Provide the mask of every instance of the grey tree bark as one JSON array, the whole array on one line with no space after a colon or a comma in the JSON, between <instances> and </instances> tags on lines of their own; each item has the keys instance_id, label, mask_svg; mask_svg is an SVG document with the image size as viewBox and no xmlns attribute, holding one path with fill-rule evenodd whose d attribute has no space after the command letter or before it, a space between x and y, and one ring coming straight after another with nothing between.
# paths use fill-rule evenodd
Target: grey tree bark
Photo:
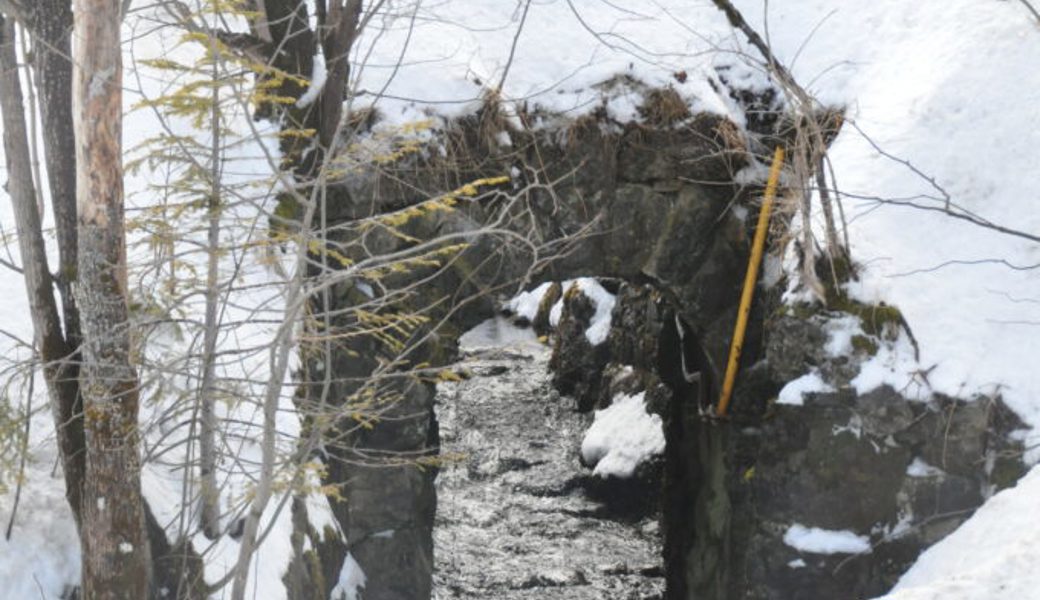
<instances>
[{"instance_id":1,"label":"grey tree bark","mask_svg":"<svg viewBox=\"0 0 1040 600\"><path fill-rule=\"evenodd\" d=\"M200 465L200 525L205 535L210 539L216 539L220 532L219 490L216 475L217 464L216 435L218 424L215 412L215 364L218 327L220 227L221 204L220 191L221 164L220 157L220 136L221 126L219 96L219 61L214 60L212 66L212 76L214 84L212 88L210 191L208 210L207 243L207 264L202 373L199 396L200 410L199 457ZM216 45L215 36L211 44Z\"/></svg>"},{"instance_id":2,"label":"grey tree bark","mask_svg":"<svg viewBox=\"0 0 1040 600\"><path fill-rule=\"evenodd\" d=\"M15 210L20 242L31 245L32 254L23 253L23 258L35 272L26 275L38 352L43 363L54 418L66 487L66 495L76 523L80 524L80 500L84 469L82 410L78 381L78 349L80 342L78 309L71 292L71 284L76 274L75 156L71 111L71 64L68 53L72 14L69 4L60 0L41 0L30 6L0 2L9 20L17 16L32 34L34 67L42 112L44 149L59 251L58 276L53 278L46 263L39 211ZM12 70L5 69L5 118L25 129L20 83ZM13 154L27 153L25 136L12 133L7 161L18 160ZM34 185L29 173L18 175L20 184ZM62 298L60 318L54 294L55 283ZM7 58L13 62L17 57L11 44ZM5 36L5 45L13 42L13 37Z\"/></svg>"},{"instance_id":3,"label":"grey tree bark","mask_svg":"<svg viewBox=\"0 0 1040 600\"><path fill-rule=\"evenodd\" d=\"M86 600L139 600L149 595L151 561L140 482L138 415L139 385L131 359L130 327L128 321L121 134L122 116L122 67L120 41L120 0L76 0L74 36L77 40L73 62L73 112L77 153L78 273L76 290L83 330L81 381L86 439L86 474L82 503L83 594Z\"/></svg>"}]
</instances>

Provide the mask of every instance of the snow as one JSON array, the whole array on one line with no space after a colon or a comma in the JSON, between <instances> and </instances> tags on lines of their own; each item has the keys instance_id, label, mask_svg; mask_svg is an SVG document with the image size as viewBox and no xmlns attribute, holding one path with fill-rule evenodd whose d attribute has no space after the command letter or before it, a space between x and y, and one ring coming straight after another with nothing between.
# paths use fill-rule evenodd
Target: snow
<instances>
[{"instance_id":1,"label":"snow","mask_svg":"<svg viewBox=\"0 0 1040 600\"><path fill-rule=\"evenodd\" d=\"M853 354L852 338L857 335L863 335L862 327L858 318L854 316L844 316L828 320L824 323L824 328L829 337L824 349L829 357L847 356Z\"/></svg>"},{"instance_id":2,"label":"snow","mask_svg":"<svg viewBox=\"0 0 1040 600\"><path fill-rule=\"evenodd\" d=\"M605 289L595 278L583 277L562 282L563 295L550 309L549 320L550 326L557 327L561 318L566 293L575 286L592 302L595 311L585 332L586 338L594 346L604 343L607 339L611 325L611 315L616 302L616 297ZM506 302L503 308L528 321L533 321L544 296L551 287L552 282L544 282L532 290L521 292Z\"/></svg>"},{"instance_id":3,"label":"snow","mask_svg":"<svg viewBox=\"0 0 1040 600\"><path fill-rule=\"evenodd\" d=\"M594 467L593 474L603 478L610 477L628 478L632 476L639 465L663 453L665 445L662 421L658 415L647 413L644 401L644 392L633 395L619 394L608 408L596 411L593 423L585 434L581 447L581 453L585 463Z\"/></svg>"},{"instance_id":4,"label":"snow","mask_svg":"<svg viewBox=\"0 0 1040 600\"><path fill-rule=\"evenodd\" d=\"M791 525L785 533L783 540L785 544L801 552L817 554L857 554L869 552L871 548L869 538L847 530L830 530L813 527L809 527L796 523Z\"/></svg>"},{"instance_id":5,"label":"snow","mask_svg":"<svg viewBox=\"0 0 1040 600\"><path fill-rule=\"evenodd\" d=\"M323 53L318 53L313 58L314 63L312 76L308 88L296 102L296 108L303 108L312 104L319 96L324 88L327 76L327 72Z\"/></svg>"},{"instance_id":6,"label":"snow","mask_svg":"<svg viewBox=\"0 0 1040 600\"><path fill-rule=\"evenodd\" d=\"M812 371L786 384L781 390L777 399L778 404L794 405L799 406L803 405L804 395L810 393L816 393L831 392L835 389L825 382L822 378L818 370L814 369Z\"/></svg>"},{"instance_id":7,"label":"snow","mask_svg":"<svg viewBox=\"0 0 1040 600\"><path fill-rule=\"evenodd\" d=\"M366 577L360 566L348 551L342 566L336 586L330 593L330 600L359 600L359 596L360 590L364 588L366 581Z\"/></svg>"},{"instance_id":8,"label":"snow","mask_svg":"<svg viewBox=\"0 0 1040 600\"><path fill-rule=\"evenodd\" d=\"M555 303L550 312L550 325L557 326L562 316L563 304L567 291L576 286L590 299L595 307L595 311L585 332L586 337L591 344L595 346L605 342L609 333L611 322L611 314L616 302L615 296L606 291L595 279L586 277L563 282L564 295Z\"/></svg>"},{"instance_id":9,"label":"snow","mask_svg":"<svg viewBox=\"0 0 1040 600\"><path fill-rule=\"evenodd\" d=\"M769 5L770 40L778 56L825 101L848 106L856 127L846 126L835 142L830 155L840 189L845 193L853 257L867 267L855 296L870 302L882 300L901 309L921 346L921 366L931 368L924 389L962 397L999 394L1033 428L1040 424L1040 376L1032 364L1040 284L1039 269L1019 270L1008 265L1037 265L1040 254L1037 244L976 227L935 212L878 204L873 198L911 198L931 208L944 206L942 194L903 164L883 157L864 137L865 133L887 153L909 161L949 193L953 202L993 222L1035 234L1040 230L1040 212L1025 207L1024 199L1035 196L1035 181L1021 175L1032 171L1040 138L1033 111L1040 98L1034 58L1040 51L1040 34L1027 11L1017 2L906 3L895 0L844 3L816 0ZM857 388L888 381L900 388L916 381L910 365L895 357L883 357ZM763 13L759 2L737 2L755 27L762 29Z\"/></svg>"},{"instance_id":10,"label":"snow","mask_svg":"<svg viewBox=\"0 0 1040 600\"><path fill-rule=\"evenodd\" d=\"M1040 521L1037 517L1037 500L1040 496L1040 467L1034 467L1016 486L994 495L973 516L950 535L923 553L915 564L900 580L892 592L882 600L1026 600L1040 597L1040 570L1036 569L1036 550L1040 545Z\"/></svg>"},{"instance_id":11,"label":"snow","mask_svg":"<svg viewBox=\"0 0 1040 600\"><path fill-rule=\"evenodd\" d=\"M31 456L10 541L0 532L0 581L3 587L0 596L5 598L58 600L67 585L77 584L80 576L80 558L78 534L64 495L64 487L61 473L51 477L51 469L57 457L49 411L42 411L33 418L30 449ZM13 493L0 495L0 527L6 528L11 516ZM8 293L5 297L16 296Z\"/></svg>"},{"instance_id":12,"label":"snow","mask_svg":"<svg viewBox=\"0 0 1040 600\"><path fill-rule=\"evenodd\" d=\"M916 457L907 468L906 474L911 477L919 478L940 477L944 475L944 471L927 463L919 457Z\"/></svg>"},{"instance_id":13,"label":"snow","mask_svg":"<svg viewBox=\"0 0 1040 600\"><path fill-rule=\"evenodd\" d=\"M595 312L585 333L587 339L594 346L604 343L609 335L612 311L616 303L615 296L606 291L595 279L583 278L576 282L584 294L590 298L595 306Z\"/></svg>"},{"instance_id":14,"label":"snow","mask_svg":"<svg viewBox=\"0 0 1040 600\"><path fill-rule=\"evenodd\" d=\"M860 373L850 382L859 394L864 394L883 385L888 385L898 390L905 397L916 400L926 400L935 387L928 385L930 378L925 379L920 376L924 370L914 356L914 350L907 336L903 333L893 342L884 342L879 345L877 353L860 366ZM954 396L964 398L963 394Z\"/></svg>"},{"instance_id":15,"label":"snow","mask_svg":"<svg viewBox=\"0 0 1040 600\"><path fill-rule=\"evenodd\" d=\"M552 286L552 282L544 282L532 290L521 292L505 303L505 308L517 316L527 320L529 322L534 321L543 297Z\"/></svg>"},{"instance_id":16,"label":"snow","mask_svg":"<svg viewBox=\"0 0 1040 600\"><path fill-rule=\"evenodd\" d=\"M507 110L515 103L525 102L532 112L538 109L571 117L590 111L605 101L608 114L622 122L635 118L638 101L624 85L608 90L600 84L619 75L631 76L652 86L671 85L699 108L725 113L731 101L713 89L708 80L712 58L707 51L727 33L725 21L709 3L665 2L628 7L614 3L549 0L531 3L513 53L511 47L525 13L522 3L487 0L474 2L402 3L362 36L354 49L354 63L359 65L354 78L362 103L376 99L390 127L425 117L431 112L448 118L474 111L488 91L497 88ZM684 70L689 76L681 83L672 74Z\"/></svg>"}]
</instances>

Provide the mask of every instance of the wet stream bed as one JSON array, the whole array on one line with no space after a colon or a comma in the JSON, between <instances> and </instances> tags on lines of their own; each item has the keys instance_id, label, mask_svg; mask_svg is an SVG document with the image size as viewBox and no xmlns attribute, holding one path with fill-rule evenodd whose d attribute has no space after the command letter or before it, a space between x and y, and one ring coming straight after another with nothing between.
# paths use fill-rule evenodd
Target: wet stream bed
<instances>
[{"instance_id":1,"label":"wet stream bed","mask_svg":"<svg viewBox=\"0 0 1040 600\"><path fill-rule=\"evenodd\" d=\"M528 331L516 329L501 320L493 320L463 337L463 356L455 368L468 376L467 380L439 384L437 407L443 455L448 459L437 480L438 508L435 532L435 599L575 599L648 600L662 597L664 585L659 524L656 512L647 506L619 508L611 499L611 487L594 478L579 462L579 443L593 416L576 412L574 400L552 390L547 369L549 350Z\"/></svg>"}]
</instances>

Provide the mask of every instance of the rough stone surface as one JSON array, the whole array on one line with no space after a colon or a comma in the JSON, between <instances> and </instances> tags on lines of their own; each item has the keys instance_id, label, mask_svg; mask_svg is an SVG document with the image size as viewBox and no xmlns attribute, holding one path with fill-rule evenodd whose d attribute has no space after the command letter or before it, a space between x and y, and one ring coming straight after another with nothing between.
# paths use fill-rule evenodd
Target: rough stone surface
<instances>
[{"instance_id":1,"label":"rough stone surface","mask_svg":"<svg viewBox=\"0 0 1040 600\"><path fill-rule=\"evenodd\" d=\"M595 310L593 303L577 286L573 286L563 295L563 308L553 341L553 351L549 362L553 385L560 393L570 395L577 399L580 412L587 412L594 407L599 399L603 370L609 357L609 348L604 343L593 347L585 334Z\"/></svg>"}]
</instances>

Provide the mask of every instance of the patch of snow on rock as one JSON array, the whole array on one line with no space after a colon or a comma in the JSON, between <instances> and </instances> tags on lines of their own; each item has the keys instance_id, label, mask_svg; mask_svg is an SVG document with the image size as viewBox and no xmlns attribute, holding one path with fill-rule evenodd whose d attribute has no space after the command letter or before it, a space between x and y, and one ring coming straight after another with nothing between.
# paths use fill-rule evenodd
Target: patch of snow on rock
<instances>
[{"instance_id":1,"label":"patch of snow on rock","mask_svg":"<svg viewBox=\"0 0 1040 600\"><path fill-rule=\"evenodd\" d=\"M517 316L530 322L534 320L537 314L540 305L545 294L552 285L552 282L545 282L536 287L534 290L522 292L506 302L505 308Z\"/></svg>"},{"instance_id":2,"label":"patch of snow on rock","mask_svg":"<svg viewBox=\"0 0 1040 600\"><path fill-rule=\"evenodd\" d=\"M348 551L344 561L339 576L338 582L330 594L330 600L360 600L360 590L365 587L366 577L360 566Z\"/></svg>"},{"instance_id":3,"label":"patch of snow on rock","mask_svg":"<svg viewBox=\"0 0 1040 600\"><path fill-rule=\"evenodd\" d=\"M927 463L918 457L913 460L907 468L906 473L908 476L917 478L938 477L944 475L944 471Z\"/></svg>"},{"instance_id":4,"label":"patch of snow on rock","mask_svg":"<svg viewBox=\"0 0 1040 600\"><path fill-rule=\"evenodd\" d=\"M860 536L849 530L830 530L813 527L809 527L796 523L789 527L783 538L785 544L802 552L818 554L857 554L869 552L871 548L868 536Z\"/></svg>"},{"instance_id":5,"label":"patch of snow on rock","mask_svg":"<svg viewBox=\"0 0 1040 600\"><path fill-rule=\"evenodd\" d=\"M610 407L596 412L594 422L586 433L581 446L582 456L586 464L595 466L593 474L605 478L611 476L622 478L630 478L638 466L653 457L663 453L665 446L662 420L660 416L647 413L644 402L644 392L633 395L618 395Z\"/></svg>"},{"instance_id":6,"label":"patch of snow on rock","mask_svg":"<svg viewBox=\"0 0 1040 600\"><path fill-rule=\"evenodd\" d=\"M611 324L611 314L616 303L616 297L601 286L595 279L586 277L563 282L564 295L555 303L550 312L550 326L557 327L562 316L563 305L566 292L576 285L592 302L595 307L595 312L585 333L587 339L594 346L605 342L609 333Z\"/></svg>"},{"instance_id":7,"label":"patch of snow on rock","mask_svg":"<svg viewBox=\"0 0 1040 600\"><path fill-rule=\"evenodd\" d=\"M825 382L818 371L814 369L808 373L792 381L788 382L780 392L776 403L801 406L803 403L803 396L808 393L831 392L835 389Z\"/></svg>"}]
</instances>

